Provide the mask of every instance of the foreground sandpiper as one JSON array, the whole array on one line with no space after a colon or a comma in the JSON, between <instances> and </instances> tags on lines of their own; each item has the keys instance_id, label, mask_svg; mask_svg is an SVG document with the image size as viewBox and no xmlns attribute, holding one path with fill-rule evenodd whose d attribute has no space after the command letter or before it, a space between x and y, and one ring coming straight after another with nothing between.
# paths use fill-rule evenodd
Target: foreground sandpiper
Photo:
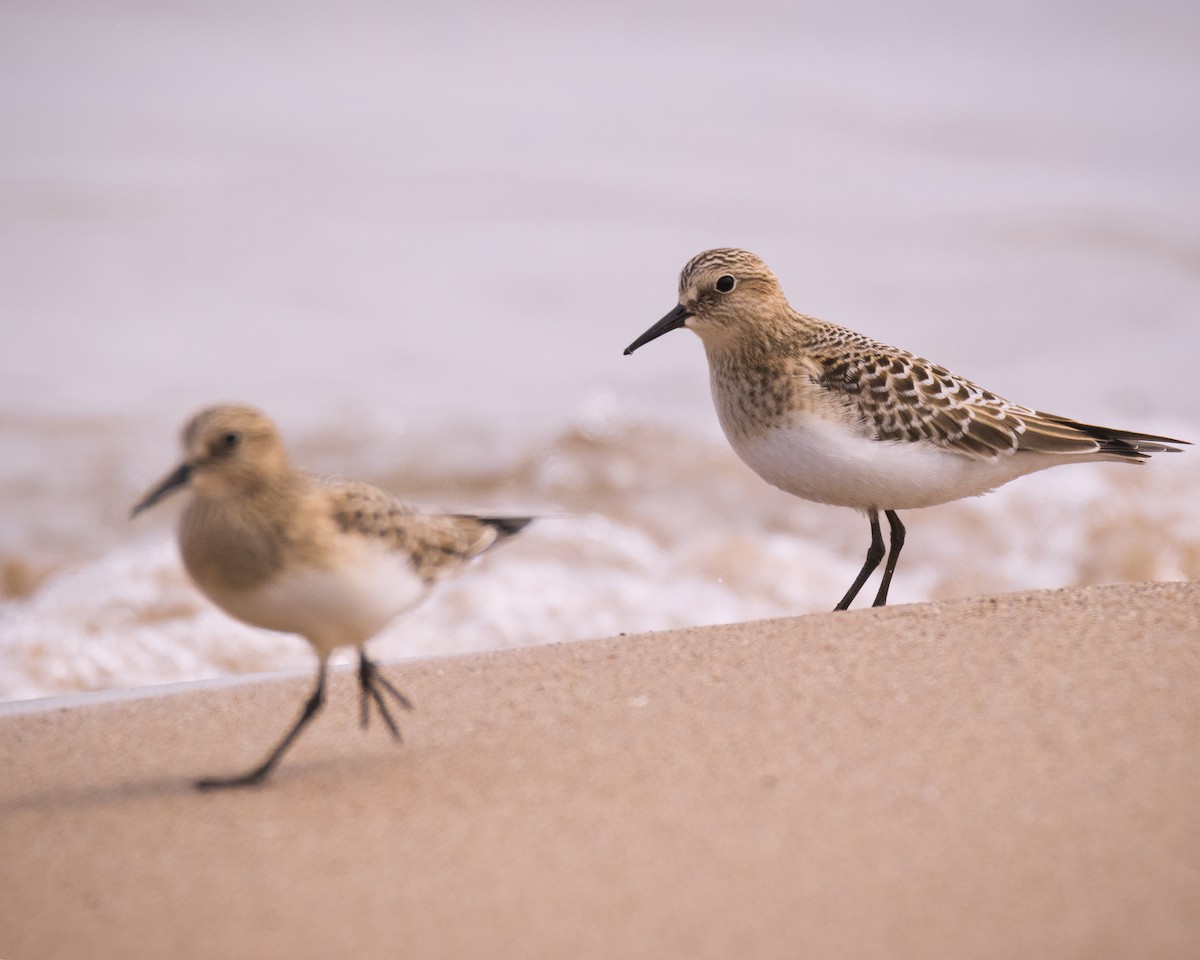
<instances>
[{"instance_id":1,"label":"foreground sandpiper","mask_svg":"<svg viewBox=\"0 0 1200 960\"><path fill-rule=\"evenodd\" d=\"M366 728L372 700L396 741L401 736L383 695L388 694L401 708L412 709L409 700L384 677L363 646L402 612L420 602L435 582L459 572L469 561L523 529L532 519L422 512L363 482L318 479L292 466L275 425L257 409L227 404L201 411L183 428L183 462L135 504L133 517L179 489L188 488L192 495L179 525L179 546L186 570L200 589L231 616L255 626L302 635L313 646L318 658L316 685L294 725L260 765L243 775L199 780L201 789L260 784L323 704L327 661L336 647L358 647L361 723Z\"/></svg>"},{"instance_id":2,"label":"foreground sandpiper","mask_svg":"<svg viewBox=\"0 0 1200 960\"><path fill-rule=\"evenodd\" d=\"M740 249L722 248L702 252L685 265L679 279L679 304L625 349L626 355L668 332L686 326L701 338L709 361L712 396L724 434L742 460L770 484L807 500L864 510L871 524L871 543L861 571L835 609L846 610L886 554L878 514L886 515L891 533L887 560L874 605L884 606L906 530L895 511L930 506L985 493L1020 476L1062 464L1101 461L1140 463L1154 453L1175 452L1188 441L1091 425L1014 404L930 362L847 329L798 313L790 306L774 274L758 256Z\"/></svg>"}]
</instances>

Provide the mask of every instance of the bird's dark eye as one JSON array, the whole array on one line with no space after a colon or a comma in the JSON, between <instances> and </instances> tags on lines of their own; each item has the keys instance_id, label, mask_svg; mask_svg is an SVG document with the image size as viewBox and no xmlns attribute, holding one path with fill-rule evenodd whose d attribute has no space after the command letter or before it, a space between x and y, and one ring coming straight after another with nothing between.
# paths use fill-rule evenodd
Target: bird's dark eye
<instances>
[{"instance_id":1,"label":"bird's dark eye","mask_svg":"<svg viewBox=\"0 0 1200 960\"><path fill-rule=\"evenodd\" d=\"M238 446L242 438L240 433L236 432L229 432L222 437L223 448L226 450L231 450Z\"/></svg>"},{"instance_id":2,"label":"bird's dark eye","mask_svg":"<svg viewBox=\"0 0 1200 960\"><path fill-rule=\"evenodd\" d=\"M733 290L737 283L736 278L731 275L723 275L715 282L715 288L718 292L727 293Z\"/></svg>"}]
</instances>

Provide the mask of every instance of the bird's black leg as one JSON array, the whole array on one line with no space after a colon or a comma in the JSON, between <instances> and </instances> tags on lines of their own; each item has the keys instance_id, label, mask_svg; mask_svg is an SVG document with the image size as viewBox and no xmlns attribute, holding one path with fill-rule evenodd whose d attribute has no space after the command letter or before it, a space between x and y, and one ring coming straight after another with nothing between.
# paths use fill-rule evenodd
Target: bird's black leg
<instances>
[{"instance_id":1,"label":"bird's black leg","mask_svg":"<svg viewBox=\"0 0 1200 960\"><path fill-rule=\"evenodd\" d=\"M369 708L372 691L371 670L372 664L365 656L360 647L360 660L358 674L360 686L360 723L363 730L367 729L369 724Z\"/></svg>"},{"instance_id":2,"label":"bird's black leg","mask_svg":"<svg viewBox=\"0 0 1200 960\"><path fill-rule=\"evenodd\" d=\"M261 765L246 774L237 777L223 778L214 777L197 780L196 785L199 789L206 790L229 787L252 786L262 783L303 729L315 715L323 705L326 668L324 658L319 665L316 686L306 703L299 717L294 725Z\"/></svg>"},{"instance_id":3,"label":"bird's black leg","mask_svg":"<svg viewBox=\"0 0 1200 960\"><path fill-rule=\"evenodd\" d=\"M877 607L885 605L892 577L897 561L905 540L905 528L895 511L886 509L885 514L888 520L890 529L890 548L881 583L873 605Z\"/></svg>"},{"instance_id":4,"label":"bird's black leg","mask_svg":"<svg viewBox=\"0 0 1200 960\"><path fill-rule=\"evenodd\" d=\"M413 710L411 702L390 683L379 670L377 665L368 659L365 653L360 647L359 679L361 688L363 724L365 728L368 710L367 697L373 699L394 738L398 741L402 739L397 725L391 716L379 687L394 698L398 705L407 710Z\"/></svg>"},{"instance_id":5,"label":"bird's black leg","mask_svg":"<svg viewBox=\"0 0 1200 960\"><path fill-rule=\"evenodd\" d=\"M878 511L873 508L868 510L868 516L871 526L871 541L864 564L857 577L845 595L835 608L835 611L848 609L866 581L882 560L885 552L879 520ZM889 511L889 520L894 514Z\"/></svg>"}]
</instances>

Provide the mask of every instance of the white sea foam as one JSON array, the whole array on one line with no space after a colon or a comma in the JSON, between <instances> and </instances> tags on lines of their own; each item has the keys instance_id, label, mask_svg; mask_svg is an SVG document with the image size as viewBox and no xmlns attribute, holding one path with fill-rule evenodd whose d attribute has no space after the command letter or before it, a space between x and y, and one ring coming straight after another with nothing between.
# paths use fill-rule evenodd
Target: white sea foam
<instances>
[{"instance_id":1,"label":"white sea foam","mask_svg":"<svg viewBox=\"0 0 1200 960\"><path fill-rule=\"evenodd\" d=\"M742 467L718 438L665 423L594 414L511 457L507 471L460 475L458 487L446 488L444 478L428 476L418 486L441 483L443 494L494 510L515 503L547 514L525 533L458 579L442 585L424 605L400 619L371 645L375 656L395 658L489 649L826 610L838 599L858 569L867 543L867 522L852 512L808 504L772 490ZM1200 469L1181 457L1161 457L1146 466L1096 465L1070 467L1022 479L988 498L908 513L909 540L894 586L893 603L1015 589L1130 580L1200 578L1200 523L1191 501ZM160 526L146 537L55 573L30 596L0 604L0 697L10 699L300 667L312 661L303 641L239 625L214 608L186 581L167 530ZM398 464L371 477L398 490L397 477L414 472Z\"/></svg>"}]
</instances>

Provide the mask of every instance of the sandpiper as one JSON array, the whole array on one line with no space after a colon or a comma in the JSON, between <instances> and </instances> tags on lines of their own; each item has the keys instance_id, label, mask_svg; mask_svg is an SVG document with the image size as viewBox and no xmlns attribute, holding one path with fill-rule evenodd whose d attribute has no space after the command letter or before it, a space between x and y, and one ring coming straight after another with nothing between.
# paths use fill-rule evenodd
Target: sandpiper
<instances>
[{"instance_id":1,"label":"sandpiper","mask_svg":"<svg viewBox=\"0 0 1200 960\"><path fill-rule=\"evenodd\" d=\"M239 776L206 778L196 782L201 789L261 784L323 704L328 657L340 645L358 647L361 724L368 725L370 701L374 702L394 739L401 735L384 698L385 693L406 711L413 707L367 656L363 645L401 613L423 599L435 582L459 572L469 561L526 527L531 517L493 517L427 512L402 503L378 488L362 482L319 479L293 467L274 423L255 408L226 404L201 411L188 422L182 433L184 456L180 465L144 495L131 512L135 516L183 487L192 493L179 525L179 545L185 568L200 590L233 617L255 626L302 635L318 656L316 686L295 723L259 766Z\"/></svg>"},{"instance_id":2,"label":"sandpiper","mask_svg":"<svg viewBox=\"0 0 1200 960\"><path fill-rule=\"evenodd\" d=\"M804 499L865 511L871 526L871 541L863 567L835 609L846 610L886 554L878 514L885 514L890 528L890 548L874 606L884 606L906 530L895 511L935 505L988 492L1020 476L1061 464L1100 461L1140 463L1156 452L1177 452L1188 441L1091 425L1013 404L938 365L852 331L799 313L790 306L776 277L759 257L741 249L721 248L699 253L681 270L678 305L628 346L626 355L668 332L685 326L700 336L708 358L712 396L723 431L740 458L768 483Z\"/></svg>"}]
</instances>

